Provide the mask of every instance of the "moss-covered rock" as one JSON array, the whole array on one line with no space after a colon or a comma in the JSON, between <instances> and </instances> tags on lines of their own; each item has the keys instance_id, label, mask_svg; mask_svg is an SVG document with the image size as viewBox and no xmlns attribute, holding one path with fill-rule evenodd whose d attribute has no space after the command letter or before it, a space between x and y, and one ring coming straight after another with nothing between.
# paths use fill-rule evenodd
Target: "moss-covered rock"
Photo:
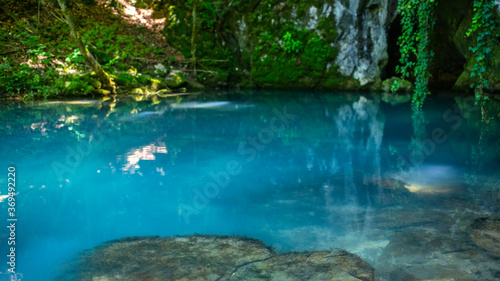
<instances>
[{"instance_id":1,"label":"moss-covered rock","mask_svg":"<svg viewBox=\"0 0 500 281\"><path fill-rule=\"evenodd\" d=\"M165 79L166 84L169 88L174 89L184 86L186 83L186 77L182 72L178 71L172 71Z\"/></svg>"},{"instance_id":2,"label":"moss-covered rock","mask_svg":"<svg viewBox=\"0 0 500 281\"><path fill-rule=\"evenodd\" d=\"M110 95L111 93L111 91L103 89L96 89L95 92L95 94L100 95Z\"/></svg>"},{"instance_id":3,"label":"moss-covered rock","mask_svg":"<svg viewBox=\"0 0 500 281\"><path fill-rule=\"evenodd\" d=\"M139 88L135 88L129 92L131 93L129 94L138 95L143 95L144 93L143 89Z\"/></svg>"},{"instance_id":4,"label":"moss-covered rock","mask_svg":"<svg viewBox=\"0 0 500 281\"><path fill-rule=\"evenodd\" d=\"M391 90L391 89L395 82L399 85L397 92L402 92L407 93L412 92L414 88L413 84L409 81L398 77L392 77L388 79L387 79L382 82L381 90L387 93L392 91Z\"/></svg>"},{"instance_id":5,"label":"moss-covered rock","mask_svg":"<svg viewBox=\"0 0 500 281\"><path fill-rule=\"evenodd\" d=\"M470 90L470 85L476 80L471 75L472 70L476 62L476 57L470 49L476 47L478 33L474 32L467 36L467 32L472 25L473 12L472 9L472 1L469 0L465 6L471 8L463 9L465 12L455 34L454 33L453 41L456 47L466 59L463 71L458 78L453 88L456 90ZM485 72L486 78L490 83L490 89L496 90L500 90L500 45L497 39L492 38L485 43L491 48L491 55L487 67L487 71ZM496 29L491 31L492 34L500 33L500 26L497 26ZM500 16L497 12L494 17L496 17L496 20L500 20Z\"/></svg>"},{"instance_id":6,"label":"moss-covered rock","mask_svg":"<svg viewBox=\"0 0 500 281\"><path fill-rule=\"evenodd\" d=\"M489 81L489 88L492 90L500 90L500 45L491 45L491 57L488 64L485 78ZM471 89L470 86L472 84L476 81L474 77L470 77L475 64L475 57L469 56L467 63L464 70L458 78L453 88L456 90L466 91Z\"/></svg>"},{"instance_id":7,"label":"moss-covered rock","mask_svg":"<svg viewBox=\"0 0 500 281\"><path fill-rule=\"evenodd\" d=\"M162 89L158 91L157 90L156 95L161 96L166 95L170 93L171 93L173 92L169 89Z\"/></svg>"},{"instance_id":8,"label":"moss-covered rock","mask_svg":"<svg viewBox=\"0 0 500 281\"><path fill-rule=\"evenodd\" d=\"M117 74L113 75L110 75L113 79L117 86L124 88L129 88L138 87L139 85L140 84L135 76L129 73L125 72Z\"/></svg>"},{"instance_id":9,"label":"moss-covered rock","mask_svg":"<svg viewBox=\"0 0 500 281\"><path fill-rule=\"evenodd\" d=\"M151 78L150 81L150 89L153 91L157 91L166 87L166 83L158 79Z\"/></svg>"}]
</instances>

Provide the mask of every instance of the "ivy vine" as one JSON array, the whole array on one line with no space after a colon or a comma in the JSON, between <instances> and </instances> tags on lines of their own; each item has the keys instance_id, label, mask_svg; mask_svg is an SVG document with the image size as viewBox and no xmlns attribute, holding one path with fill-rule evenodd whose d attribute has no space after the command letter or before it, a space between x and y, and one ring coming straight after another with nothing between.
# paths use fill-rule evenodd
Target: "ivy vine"
<instances>
[{"instance_id":1,"label":"ivy vine","mask_svg":"<svg viewBox=\"0 0 500 281\"><path fill-rule=\"evenodd\" d=\"M482 122L488 123L490 119L489 118L486 111L485 106L489 99L489 98L484 91L489 89L490 83L486 74L491 58L492 58L491 47L494 41L494 37L498 37L500 35L491 33L493 32L497 26L497 20L494 15L495 10L497 5L494 0L474 0L474 15L472 19L472 25L466 34L468 38L472 35L477 36L475 47L469 47L469 49L473 54L473 59L476 61L469 76L474 80L470 86L474 91L476 100L475 104L481 107Z\"/></svg>"},{"instance_id":2,"label":"ivy vine","mask_svg":"<svg viewBox=\"0 0 500 281\"><path fill-rule=\"evenodd\" d=\"M414 76L415 82L415 88L412 100L412 105L415 110L419 110L422 106L426 96L430 93L428 89L428 81L431 76L429 68L434 52L429 48L430 42L430 36L435 23L435 13L436 1L432 0L398 0L398 11L401 16L402 35L397 39L401 54L400 63L395 70L402 75L403 80ZM399 87L398 81L394 81L394 85L392 87L392 91L396 91Z\"/></svg>"}]
</instances>

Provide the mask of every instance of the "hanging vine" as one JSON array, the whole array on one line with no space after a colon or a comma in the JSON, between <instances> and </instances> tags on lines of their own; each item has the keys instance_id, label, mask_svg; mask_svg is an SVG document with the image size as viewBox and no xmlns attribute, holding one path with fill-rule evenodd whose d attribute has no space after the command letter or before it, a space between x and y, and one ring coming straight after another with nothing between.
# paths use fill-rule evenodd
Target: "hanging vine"
<instances>
[{"instance_id":1,"label":"hanging vine","mask_svg":"<svg viewBox=\"0 0 500 281\"><path fill-rule=\"evenodd\" d=\"M412 100L412 105L415 110L419 110L422 106L426 96L430 93L428 89L428 81L431 75L428 69L434 55L433 51L429 49L430 41L430 36L435 23L435 17L434 13L436 5L436 1L432 0L398 0L398 11L401 16L402 35L397 39L401 54L400 65L396 67L396 71L401 74L403 79L414 77L415 81L415 88ZM395 91L400 87L396 80L391 90Z\"/></svg>"},{"instance_id":2,"label":"hanging vine","mask_svg":"<svg viewBox=\"0 0 500 281\"><path fill-rule=\"evenodd\" d=\"M485 90L488 90L490 82L487 76L487 71L492 57L491 48L495 38L499 36L498 34L494 34L494 31L497 26L497 20L494 14L497 5L494 0L474 0L474 14L471 27L466 34L468 38L473 35L477 37L475 47L469 47L469 49L473 54L473 58L475 62L470 75L473 81L470 87L474 89L475 97L476 101L475 104L481 107L482 122L488 123L490 119L487 114L485 106L489 99L489 97L485 94Z\"/></svg>"}]
</instances>

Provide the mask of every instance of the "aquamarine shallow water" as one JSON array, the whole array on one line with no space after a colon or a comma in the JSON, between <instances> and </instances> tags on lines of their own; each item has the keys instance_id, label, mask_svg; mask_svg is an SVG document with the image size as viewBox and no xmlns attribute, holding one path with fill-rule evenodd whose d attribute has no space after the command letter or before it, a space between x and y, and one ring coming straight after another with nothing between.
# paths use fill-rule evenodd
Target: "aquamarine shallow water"
<instances>
[{"instance_id":1,"label":"aquamarine shallow water","mask_svg":"<svg viewBox=\"0 0 500 281\"><path fill-rule=\"evenodd\" d=\"M374 94L332 93L319 94L278 92L262 93L240 93L225 92L178 96L163 100L112 99L0 104L0 136L2 167L0 195L6 195L8 165L15 166L17 191L16 270L27 280L53 280L63 263L82 251L109 240L130 236L201 234L244 235L262 240L279 251L342 248L357 253L383 271L396 264L381 261L391 255L386 248L392 237L405 230L432 229L452 236L465 231L467 222L477 217L499 215L500 197L495 197L500 186L500 152L498 118L485 127L479 121L480 114L469 97L446 97L429 99L422 114L413 116L409 103L400 103ZM1 261L7 260L7 231L1 227ZM7 205L5 199L0 208L2 223L7 224ZM492 117L498 114L498 106L492 105ZM2 262L0 272L6 272L6 263Z\"/></svg>"}]
</instances>

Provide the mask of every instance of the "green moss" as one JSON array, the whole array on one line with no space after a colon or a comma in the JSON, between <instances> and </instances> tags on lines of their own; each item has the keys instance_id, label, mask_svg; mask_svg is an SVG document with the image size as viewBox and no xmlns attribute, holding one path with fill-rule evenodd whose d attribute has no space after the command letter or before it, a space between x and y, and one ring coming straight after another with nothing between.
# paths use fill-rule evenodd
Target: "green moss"
<instances>
[{"instance_id":1,"label":"green moss","mask_svg":"<svg viewBox=\"0 0 500 281\"><path fill-rule=\"evenodd\" d=\"M202 1L198 11L201 16L197 31L197 47L196 51L198 75L197 80L208 86L234 85L239 84L244 87L254 87L282 89L287 88L313 88L321 84L323 80L339 79L338 74L329 72L328 67L334 64L337 50L334 44L337 37L334 16L320 16L317 26L309 30L305 28L310 24L309 12L313 6L320 10L325 3L319 0L313 0L300 2L294 1L268 0L232 1L230 6L228 0L218 1ZM182 52L186 58L191 58L192 8L184 1L168 1L174 7L169 10L172 14L167 19L166 27L163 32L170 44ZM218 17L219 21L213 22L211 17Z\"/></svg>"},{"instance_id":2,"label":"green moss","mask_svg":"<svg viewBox=\"0 0 500 281\"><path fill-rule=\"evenodd\" d=\"M340 76L335 77L327 78L318 86L318 89L324 90L331 89L355 90L360 88L360 86L359 81L351 77L347 77L339 75Z\"/></svg>"},{"instance_id":3,"label":"green moss","mask_svg":"<svg viewBox=\"0 0 500 281\"><path fill-rule=\"evenodd\" d=\"M297 30L292 26L285 25L278 33L271 34L266 31L259 36L259 44L253 54L251 64L251 72L252 78L259 86L269 88L289 88L293 83L293 87L312 88L319 83L325 73L328 62L334 59L334 51L315 31ZM283 42L285 34L289 39L300 43L296 49L287 49Z\"/></svg>"},{"instance_id":4,"label":"green moss","mask_svg":"<svg viewBox=\"0 0 500 281\"><path fill-rule=\"evenodd\" d=\"M412 83L410 81L396 77L392 77L388 79L387 79L382 82L382 85L381 90L385 92L390 92L391 88L395 81L399 84L399 88L397 92L404 92L408 93L413 91L414 88Z\"/></svg>"},{"instance_id":5,"label":"green moss","mask_svg":"<svg viewBox=\"0 0 500 281\"><path fill-rule=\"evenodd\" d=\"M180 87L186 83L186 78L184 74L180 72L172 72L165 80L168 87L173 89L176 88Z\"/></svg>"},{"instance_id":6,"label":"green moss","mask_svg":"<svg viewBox=\"0 0 500 281\"><path fill-rule=\"evenodd\" d=\"M129 88L138 87L140 83L137 81L136 77L128 73L120 73L117 75L111 75L111 76L114 80L114 81L117 85L122 87Z\"/></svg>"},{"instance_id":7,"label":"green moss","mask_svg":"<svg viewBox=\"0 0 500 281\"><path fill-rule=\"evenodd\" d=\"M486 74L486 78L490 81L490 89L494 89L496 90L500 89L500 46L496 46L491 48L491 52L492 56L490 62L490 66ZM470 86L474 81L471 75L472 70L476 61L470 57L464 70L457 80L454 86L454 90L471 90Z\"/></svg>"},{"instance_id":8,"label":"green moss","mask_svg":"<svg viewBox=\"0 0 500 281\"><path fill-rule=\"evenodd\" d=\"M150 84L149 88L153 91L156 91L167 88L167 87L166 83L158 79L156 79L152 78L151 80L150 78Z\"/></svg>"},{"instance_id":9,"label":"green moss","mask_svg":"<svg viewBox=\"0 0 500 281\"><path fill-rule=\"evenodd\" d=\"M131 90L130 93L130 94L135 95L143 95L144 93L143 89L139 88L135 88Z\"/></svg>"}]
</instances>

